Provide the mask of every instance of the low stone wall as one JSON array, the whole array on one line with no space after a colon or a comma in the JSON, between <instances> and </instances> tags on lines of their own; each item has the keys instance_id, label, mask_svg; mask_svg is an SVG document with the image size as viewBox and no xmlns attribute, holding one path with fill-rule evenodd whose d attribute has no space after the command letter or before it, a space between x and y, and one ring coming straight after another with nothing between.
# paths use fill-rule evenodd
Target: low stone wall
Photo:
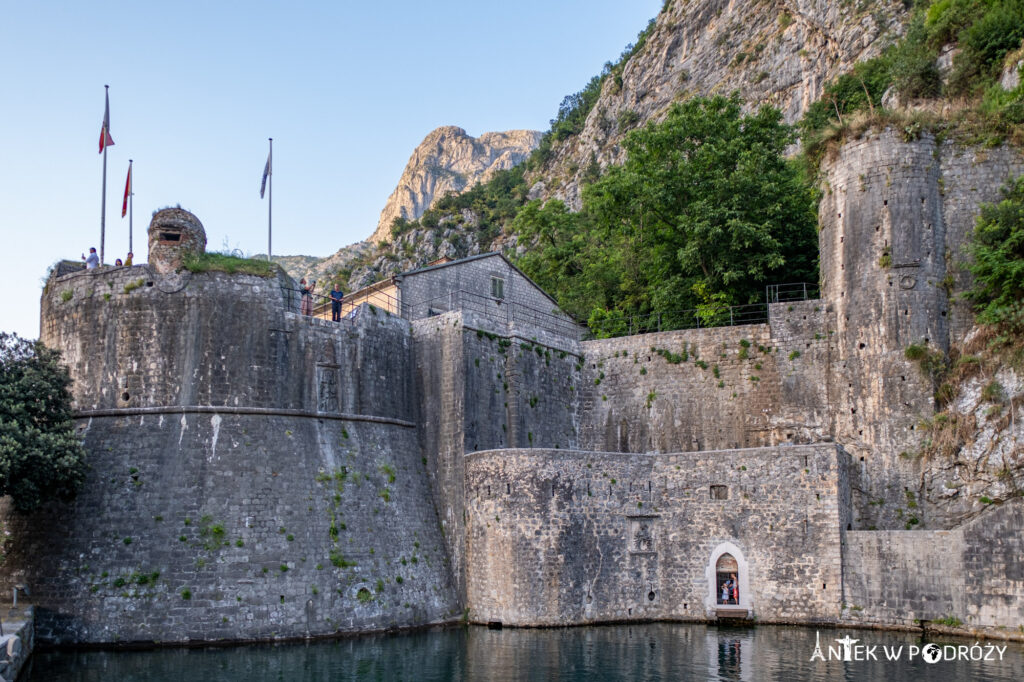
<instances>
[{"instance_id":1,"label":"low stone wall","mask_svg":"<svg viewBox=\"0 0 1024 682\"><path fill-rule=\"evenodd\" d=\"M913 625L923 620L955 619L968 627L1024 627L1024 538L1019 530L1024 526L1024 500L1015 500L994 508L959 528L942 531L855 531L846 533L843 563L845 606L844 619L856 623Z\"/></svg>"},{"instance_id":2,"label":"low stone wall","mask_svg":"<svg viewBox=\"0 0 1024 682\"><path fill-rule=\"evenodd\" d=\"M656 455L554 450L497 450L466 455L467 604L472 621L527 625L563 625L605 621L653 619L700 620L716 617L715 561L726 552L739 562L740 606L760 621L817 622L838 620L841 603L840 564L841 531L848 519L848 504L838 485L847 457L835 444Z\"/></svg>"}]
</instances>

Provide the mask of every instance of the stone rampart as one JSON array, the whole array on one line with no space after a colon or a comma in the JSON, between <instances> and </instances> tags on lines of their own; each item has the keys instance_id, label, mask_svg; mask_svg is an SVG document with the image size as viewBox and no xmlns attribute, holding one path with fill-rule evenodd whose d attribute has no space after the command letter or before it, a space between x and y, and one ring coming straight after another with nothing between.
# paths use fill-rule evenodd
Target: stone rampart
<instances>
[{"instance_id":1,"label":"stone rampart","mask_svg":"<svg viewBox=\"0 0 1024 682\"><path fill-rule=\"evenodd\" d=\"M824 193L819 207L822 296L836 320L827 393L832 416L832 434L862 465L855 485L859 527L902 528L905 521L896 513L904 504L907 490L920 500L930 492L919 488L922 463L911 456L920 444L919 421L934 414L933 384L917 365L904 357L907 346L920 343L944 352L966 332L972 318L964 303L951 295L964 288L970 277L963 269L964 247L981 203L998 200L1001 185L1024 170L1024 157L1007 146L996 149L966 148L949 141L940 144L929 133L908 142L891 129L849 142L822 165ZM927 508L917 512L927 522Z\"/></svg>"},{"instance_id":2,"label":"stone rampart","mask_svg":"<svg viewBox=\"0 0 1024 682\"><path fill-rule=\"evenodd\" d=\"M90 466L86 482L73 505L52 505L34 515L5 514L12 537L2 570L4 581L27 583L37 606L37 635L46 642L175 641L303 636L424 624L455 618L460 607L449 576L448 557L421 459L414 409L411 335L408 321L363 309L356 321L334 324L289 313L276 280L218 274L153 276L145 267L71 275L51 281L44 296L44 339L66 353L75 383L74 395Z\"/></svg>"},{"instance_id":3,"label":"stone rampart","mask_svg":"<svg viewBox=\"0 0 1024 682\"><path fill-rule=\"evenodd\" d=\"M838 486L848 457L836 445L809 445L707 452L649 455L557 450L495 450L466 456L467 603L471 621L537 625L652 619L699 620L714 618L716 609L715 561L726 552L739 562L740 604L736 605L762 621L799 622L836 621L841 607L840 545L849 512L845 494Z\"/></svg>"}]
</instances>

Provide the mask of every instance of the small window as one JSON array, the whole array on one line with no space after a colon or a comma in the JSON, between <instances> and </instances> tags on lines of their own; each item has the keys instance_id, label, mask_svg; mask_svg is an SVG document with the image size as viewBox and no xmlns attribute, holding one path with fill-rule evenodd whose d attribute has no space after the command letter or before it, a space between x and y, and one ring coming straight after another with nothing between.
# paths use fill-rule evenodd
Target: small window
<instances>
[{"instance_id":1,"label":"small window","mask_svg":"<svg viewBox=\"0 0 1024 682\"><path fill-rule=\"evenodd\" d=\"M713 500L724 500L728 499L728 487L723 485L710 485L710 498Z\"/></svg>"},{"instance_id":2,"label":"small window","mask_svg":"<svg viewBox=\"0 0 1024 682\"><path fill-rule=\"evenodd\" d=\"M181 239L181 234L178 232L159 232L159 240L163 242L179 242Z\"/></svg>"},{"instance_id":3,"label":"small window","mask_svg":"<svg viewBox=\"0 0 1024 682\"><path fill-rule=\"evenodd\" d=\"M491 277L491 297L501 300L504 298L504 279L499 277Z\"/></svg>"}]
</instances>

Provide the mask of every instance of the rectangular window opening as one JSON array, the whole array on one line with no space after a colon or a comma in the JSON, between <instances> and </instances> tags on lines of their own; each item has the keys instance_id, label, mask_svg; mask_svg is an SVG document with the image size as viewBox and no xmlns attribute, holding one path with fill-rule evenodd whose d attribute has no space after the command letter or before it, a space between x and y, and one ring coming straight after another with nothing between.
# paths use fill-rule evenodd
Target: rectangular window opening
<instances>
[{"instance_id":1,"label":"rectangular window opening","mask_svg":"<svg viewBox=\"0 0 1024 682\"><path fill-rule=\"evenodd\" d=\"M491 276L491 296L499 300L504 300L504 284L505 282L503 278Z\"/></svg>"},{"instance_id":2,"label":"rectangular window opening","mask_svg":"<svg viewBox=\"0 0 1024 682\"><path fill-rule=\"evenodd\" d=\"M723 485L710 485L710 498L713 500L728 500L728 487Z\"/></svg>"}]
</instances>

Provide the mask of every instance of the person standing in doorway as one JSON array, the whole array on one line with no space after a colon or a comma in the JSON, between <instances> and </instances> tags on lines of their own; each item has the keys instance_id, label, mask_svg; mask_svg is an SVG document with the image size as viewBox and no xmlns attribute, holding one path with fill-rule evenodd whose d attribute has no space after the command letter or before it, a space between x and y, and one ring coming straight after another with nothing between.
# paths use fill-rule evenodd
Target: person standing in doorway
<instances>
[{"instance_id":1,"label":"person standing in doorway","mask_svg":"<svg viewBox=\"0 0 1024 682\"><path fill-rule=\"evenodd\" d=\"M730 578L732 592L732 599L731 604L738 604L738 581L737 576L734 572Z\"/></svg>"}]
</instances>

